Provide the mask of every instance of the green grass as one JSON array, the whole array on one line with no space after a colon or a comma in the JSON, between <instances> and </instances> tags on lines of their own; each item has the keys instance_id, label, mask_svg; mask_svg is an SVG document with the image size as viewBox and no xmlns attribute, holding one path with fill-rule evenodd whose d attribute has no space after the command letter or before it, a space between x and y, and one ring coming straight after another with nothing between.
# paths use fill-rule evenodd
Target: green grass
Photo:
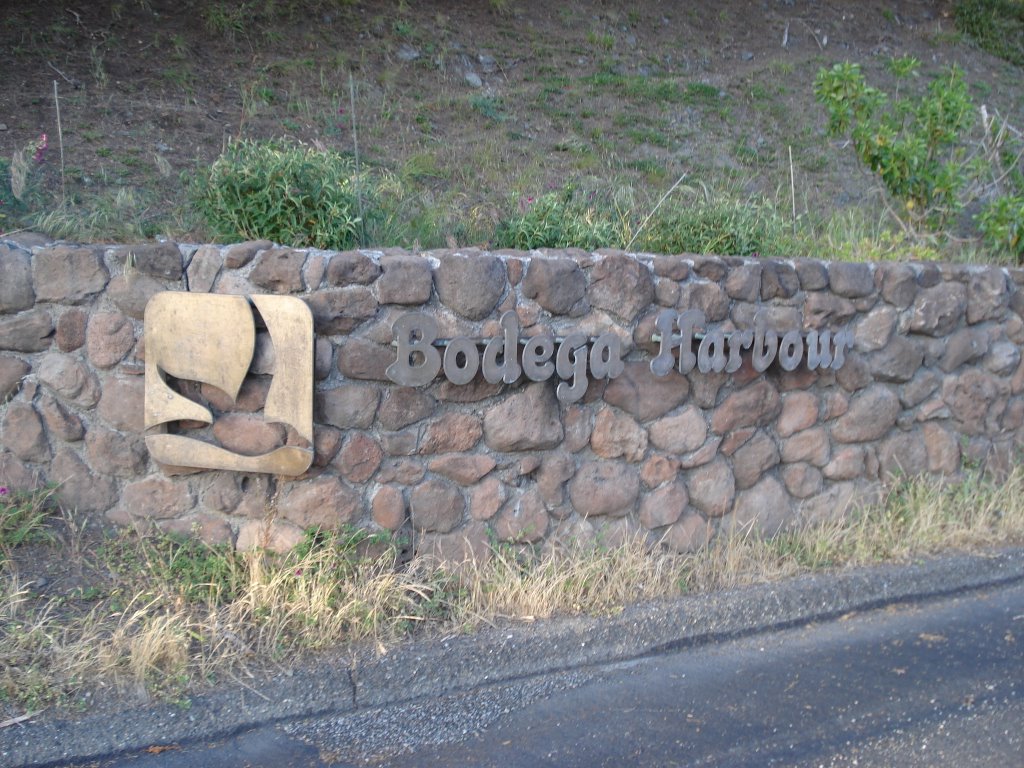
<instances>
[{"instance_id":1,"label":"green grass","mask_svg":"<svg viewBox=\"0 0 1024 768\"><path fill-rule=\"evenodd\" d=\"M983 49L1018 66L1024 66L1024 3L1020 0L958 0L954 10L954 16L957 29L968 35Z\"/></svg>"}]
</instances>

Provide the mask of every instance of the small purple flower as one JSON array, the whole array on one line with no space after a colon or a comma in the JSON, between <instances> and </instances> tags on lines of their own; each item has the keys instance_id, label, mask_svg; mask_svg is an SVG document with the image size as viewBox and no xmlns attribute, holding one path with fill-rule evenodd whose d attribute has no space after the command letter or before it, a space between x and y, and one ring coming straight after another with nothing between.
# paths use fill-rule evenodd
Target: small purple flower
<instances>
[{"instance_id":1,"label":"small purple flower","mask_svg":"<svg viewBox=\"0 0 1024 768\"><path fill-rule=\"evenodd\" d=\"M34 150L33 160L38 164L43 162L45 158L45 154L48 147L48 141L47 136L44 132L40 137L35 146L35 152Z\"/></svg>"},{"instance_id":2,"label":"small purple flower","mask_svg":"<svg viewBox=\"0 0 1024 768\"><path fill-rule=\"evenodd\" d=\"M5 486L0 486L0 496L4 496L9 494L9 488Z\"/></svg>"}]
</instances>

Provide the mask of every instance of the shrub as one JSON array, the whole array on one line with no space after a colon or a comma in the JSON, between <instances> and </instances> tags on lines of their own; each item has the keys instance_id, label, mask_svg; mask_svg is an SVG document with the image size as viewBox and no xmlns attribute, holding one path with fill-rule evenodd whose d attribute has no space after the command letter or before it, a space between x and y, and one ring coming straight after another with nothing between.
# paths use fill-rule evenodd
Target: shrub
<instances>
[{"instance_id":1,"label":"shrub","mask_svg":"<svg viewBox=\"0 0 1024 768\"><path fill-rule=\"evenodd\" d=\"M358 195L362 195L365 210L371 210L373 196L368 177L358 177L351 159L331 150L317 149L289 142L242 140L231 144L206 172L199 173L190 190L193 204L215 236L228 239L268 239L285 245L338 249L349 248L359 243L365 222L361 219Z\"/></svg>"},{"instance_id":2,"label":"shrub","mask_svg":"<svg viewBox=\"0 0 1024 768\"><path fill-rule=\"evenodd\" d=\"M754 200L744 201L725 198L691 202L679 201L665 203L647 223L637 240L643 250L659 253L695 253L746 256L758 254L774 256L784 255L791 249L786 237L786 224L771 202Z\"/></svg>"},{"instance_id":3,"label":"shrub","mask_svg":"<svg viewBox=\"0 0 1024 768\"><path fill-rule=\"evenodd\" d=\"M954 17L957 28L974 39L981 48L1009 62L1020 66L1024 65L1024 3L1019 0L962 0L955 6Z\"/></svg>"},{"instance_id":4,"label":"shrub","mask_svg":"<svg viewBox=\"0 0 1024 768\"><path fill-rule=\"evenodd\" d=\"M606 247L617 243L615 226L610 215L598 206L580 200L572 187L568 186L560 192L550 192L537 198L527 197L519 200L519 213L499 222L494 239L496 247L523 249L577 247L587 249Z\"/></svg>"}]
</instances>

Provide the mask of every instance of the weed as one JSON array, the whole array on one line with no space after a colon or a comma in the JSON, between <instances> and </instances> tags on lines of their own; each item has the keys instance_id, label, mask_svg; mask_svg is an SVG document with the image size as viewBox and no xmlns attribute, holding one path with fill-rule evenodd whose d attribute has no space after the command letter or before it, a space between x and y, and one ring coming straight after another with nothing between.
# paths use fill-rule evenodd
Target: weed
<instances>
[{"instance_id":1,"label":"weed","mask_svg":"<svg viewBox=\"0 0 1024 768\"><path fill-rule=\"evenodd\" d=\"M4 565L9 558L11 550L25 543L50 540L44 525L52 510L53 488L34 491L21 491L12 489L6 486L0 486L0 568Z\"/></svg>"},{"instance_id":2,"label":"weed","mask_svg":"<svg viewBox=\"0 0 1024 768\"><path fill-rule=\"evenodd\" d=\"M1013 64L1020 66L1024 65L1024 4L1018 0L961 0L955 5L954 16L957 29L968 35L983 49Z\"/></svg>"},{"instance_id":3,"label":"weed","mask_svg":"<svg viewBox=\"0 0 1024 768\"><path fill-rule=\"evenodd\" d=\"M592 249L608 246L615 242L615 227L610 216L588 201L581 200L570 185L559 192L548 193L536 198L529 196L520 198L518 202L519 212L503 221L495 232L495 243L497 247L529 249L544 247L555 248L576 247Z\"/></svg>"},{"instance_id":4,"label":"weed","mask_svg":"<svg viewBox=\"0 0 1024 768\"><path fill-rule=\"evenodd\" d=\"M506 119L503 111L503 107L501 99L495 96L483 95L475 95L470 100L470 107L476 112L485 118L495 122L501 122Z\"/></svg>"}]
</instances>

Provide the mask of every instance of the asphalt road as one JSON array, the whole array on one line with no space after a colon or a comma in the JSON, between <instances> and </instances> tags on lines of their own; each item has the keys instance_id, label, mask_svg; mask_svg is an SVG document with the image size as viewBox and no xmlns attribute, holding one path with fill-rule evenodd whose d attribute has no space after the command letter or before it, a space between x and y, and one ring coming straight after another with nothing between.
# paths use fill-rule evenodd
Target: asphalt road
<instances>
[{"instance_id":1,"label":"asphalt road","mask_svg":"<svg viewBox=\"0 0 1024 768\"><path fill-rule=\"evenodd\" d=\"M1024 583L937 600L844 616L838 620L664 653L621 664L493 686L466 693L341 716L308 720L249 732L220 744L132 756L101 764L106 767L375 765L380 766L774 766L1024 766Z\"/></svg>"}]
</instances>

